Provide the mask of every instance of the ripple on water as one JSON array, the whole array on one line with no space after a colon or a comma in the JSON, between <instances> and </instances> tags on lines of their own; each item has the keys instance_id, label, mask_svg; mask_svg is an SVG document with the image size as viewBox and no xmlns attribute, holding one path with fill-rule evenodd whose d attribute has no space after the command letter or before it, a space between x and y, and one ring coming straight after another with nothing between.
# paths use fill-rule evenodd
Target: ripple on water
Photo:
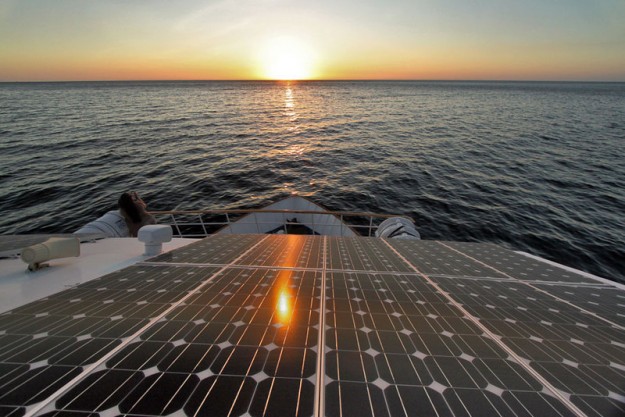
<instances>
[{"instance_id":1,"label":"ripple on water","mask_svg":"<svg viewBox=\"0 0 625 417\"><path fill-rule=\"evenodd\" d=\"M240 82L156 83L106 83L0 84L0 233L69 232L114 207L120 193L129 189L139 190L153 209L237 207L260 206L295 192L310 197L331 209L404 213L414 217L424 238L498 243L614 279L625 280L625 216L625 148L624 84L360 82L253 83Z\"/></svg>"}]
</instances>

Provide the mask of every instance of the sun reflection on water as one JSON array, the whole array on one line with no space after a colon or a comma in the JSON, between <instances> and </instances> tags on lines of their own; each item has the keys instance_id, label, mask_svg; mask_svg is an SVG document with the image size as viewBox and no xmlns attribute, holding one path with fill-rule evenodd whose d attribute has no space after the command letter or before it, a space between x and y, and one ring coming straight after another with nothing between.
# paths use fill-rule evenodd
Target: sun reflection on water
<instances>
[{"instance_id":1,"label":"sun reflection on water","mask_svg":"<svg viewBox=\"0 0 625 417\"><path fill-rule=\"evenodd\" d=\"M297 114L295 110L295 106L296 104L294 96L293 91L290 84L286 85L284 102L285 110L284 114L288 117L289 121L294 122L297 120Z\"/></svg>"},{"instance_id":2,"label":"sun reflection on water","mask_svg":"<svg viewBox=\"0 0 625 417\"><path fill-rule=\"evenodd\" d=\"M287 87L285 91L285 106L288 108L293 108L294 106L293 93L291 87L287 85Z\"/></svg>"}]
</instances>

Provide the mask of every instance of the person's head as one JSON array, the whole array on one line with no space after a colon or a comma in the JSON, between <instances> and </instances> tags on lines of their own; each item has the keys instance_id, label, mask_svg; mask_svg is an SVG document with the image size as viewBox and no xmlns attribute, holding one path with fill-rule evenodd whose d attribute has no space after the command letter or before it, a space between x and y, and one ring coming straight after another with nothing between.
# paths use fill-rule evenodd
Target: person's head
<instances>
[{"instance_id":1,"label":"person's head","mask_svg":"<svg viewBox=\"0 0 625 417\"><path fill-rule=\"evenodd\" d=\"M120 197L118 201L118 205L120 210L127 215L130 220L135 223L140 223L142 220L141 214L137 205L137 201L140 200L135 192L124 192Z\"/></svg>"}]
</instances>

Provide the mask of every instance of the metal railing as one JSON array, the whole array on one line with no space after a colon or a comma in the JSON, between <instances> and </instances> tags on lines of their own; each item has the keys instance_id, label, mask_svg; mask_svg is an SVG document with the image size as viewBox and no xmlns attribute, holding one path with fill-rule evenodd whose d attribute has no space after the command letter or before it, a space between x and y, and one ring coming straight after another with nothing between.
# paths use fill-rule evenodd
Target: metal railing
<instances>
[{"instance_id":1,"label":"metal railing","mask_svg":"<svg viewBox=\"0 0 625 417\"><path fill-rule=\"evenodd\" d=\"M406 216L359 212L322 211L306 210L262 209L221 209L219 210L189 210L155 211L149 212L156 217L158 224L170 224L176 237L198 238L217 233L241 233L234 230L249 230L245 233L266 233L305 234L302 230L307 228L318 234L329 234L343 236L355 235L360 236L373 236L380 223L386 219L393 217L404 217L413 222L413 220ZM310 222L296 220L303 215L311 218ZM281 216L278 227L273 227L276 223L276 214ZM270 221L262 214L275 214Z\"/></svg>"}]
</instances>

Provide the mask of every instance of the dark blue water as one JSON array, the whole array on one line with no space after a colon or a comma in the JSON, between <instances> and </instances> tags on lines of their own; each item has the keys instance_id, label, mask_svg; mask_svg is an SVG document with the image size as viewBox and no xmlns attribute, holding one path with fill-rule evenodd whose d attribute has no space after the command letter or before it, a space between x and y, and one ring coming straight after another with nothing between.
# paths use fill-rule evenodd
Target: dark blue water
<instances>
[{"instance_id":1,"label":"dark blue water","mask_svg":"<svg viewBox=\"0 0 625 417\"><path fill-rule=\"evenodd\" d=\"M132 189L141 193L153 209L180 209L257 207L292 193L307 196L331 209L402 213L414 217L424 238L498 243L613 279L625 281L625 84L458 82L177 82L0 84L0 233L69 232L113 207L120 193Z\"/></svg>"}]
</instances>

